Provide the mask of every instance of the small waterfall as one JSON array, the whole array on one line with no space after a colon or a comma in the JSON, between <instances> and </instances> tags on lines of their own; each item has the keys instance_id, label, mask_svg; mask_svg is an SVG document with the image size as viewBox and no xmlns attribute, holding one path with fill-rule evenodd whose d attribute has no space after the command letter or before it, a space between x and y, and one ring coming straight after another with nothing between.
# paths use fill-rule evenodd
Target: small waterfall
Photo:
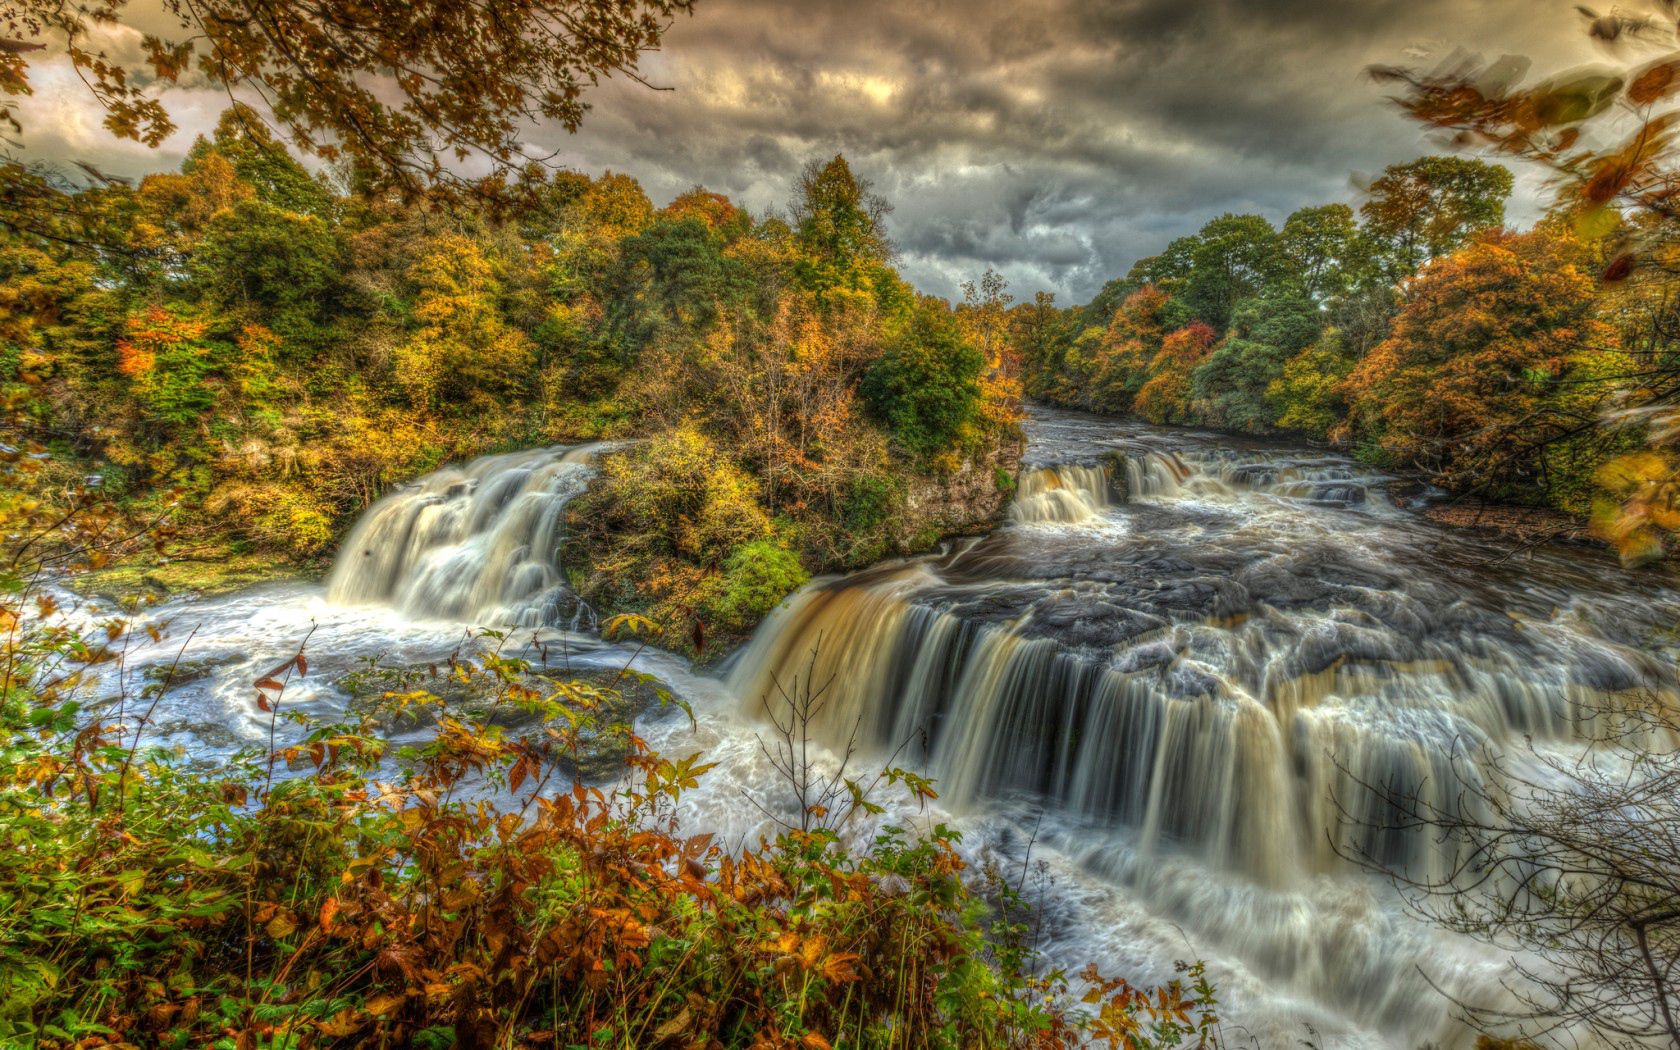
<instances>
[{"instance_id":1,"label":"small waterfall","mask_svg":"<svg viewBox=\"0 0 1680 1050\"><path fill-rule=\"evenodd\" d=\"M583 490L594 473L593 455L599 446L549 448L489 456L439 470L381 499L366 513L343 544L329 581L328 600L343 605L390 605L415 618L460 620L478 624L511 626L588 625L591 613L565 584L557 564L566 503Z\"/></svg>"},{"instance_id":2,"label":"small waterfall","mask_svg":"<svg viewBox=\"0 0 1680 1050\"><path fill-rule=\"evenodd\" d=\"M1129 490L1133 497L1222 499L1243 491L1328 505L1353 506L1368 502L1371 483L1386 479L1371 475L1361 475L1352 464L1335 458L1283 459L1258 454L1221 451L1183 452L1148 450L1126 456Z\"/></svg>"},{"instance_id":3,"label":"small waterfall","mask_svg":"<svg viewBox=\"0 0 1680 1050\"><path fill-rule=\"evenodd\" d=\"M1181 493L1183 484L1191 475L1191 469L1177 456L1169 452L1149 452L1144 454L1127 456L1125 461L1128 478L1128 492L1131 498L1150 497L1174 497Z\"/></svg>"},{"instance_id":4,"label":"small waterfall","mask_svg":"<svg viewBox=\"0 0 1680 1050\"><path fill-rule=\"evenodd\" d=\"M1101 467L1076 464L1036 467L1022 472L1014 500L1009 509L1009 521L1021 524L1076 524L1097 517L1110 503L1110 481L1107 470Z\"/></svg>"}]
</instances>

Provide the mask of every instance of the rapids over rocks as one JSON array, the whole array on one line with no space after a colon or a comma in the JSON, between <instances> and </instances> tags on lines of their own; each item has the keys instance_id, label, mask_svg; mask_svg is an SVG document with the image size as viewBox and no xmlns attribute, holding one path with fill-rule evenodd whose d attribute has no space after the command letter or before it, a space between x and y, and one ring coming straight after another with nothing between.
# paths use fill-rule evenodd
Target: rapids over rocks
<instances>
[{"instance_id":1,"label":"rapids over rocks","mask_svg":"<svg viewBox=\"0 0 1680 1050\"><path fill-rule=\"evenodd\" d=\"M439 472L380 501L346 540L326 591L292 585L164 609L212 671L166 697L160 715L217 749L260 738L266 724L249 705L250 677L310 631L313 672L290 702L329 713L346 702L333 678L369 655L410 662L436 659L461 643L466 623L528 628L512 635L585 668L636 664L690 699L698 722L653 713L641 732L658 751L703 752L719 766L683 801L686 825L740 843L761 833L760 815L741 795L773 796L776 781L757 744L763 702L783 689L821 691L820 742L922 769L939 781L939 812L889 809L886 821L948 820L964 832L964 851L1028 871L1049 959L1073 970L1089 962L1143 984L1171 979L1175 959L1207 959L1231 1045L1412 1048L1472 1046L1434 985L1465 997L1496 996L1510 960L1407 919L1390 886L1345 859L1363 855L1425 876L1445 870L1447 846L1394 828L1371 785L1454 804L1449 765L1473 770L1482 751L1531 738L1550 748L1582 748L1594 728L1581 712L1603 698L1649 692L1675 699L1680 586L1668 567L1629 573L1595 551L1542 548L1520 552L1433 525L1390 495L1393 480L1323 451L1035 409L1015 501L1003 528L923 556L811 583L781 606L720 673L696 670L674 656L604 644L557 569L565 504L590 478L593 448L551 449L491 457ZM135 672L173 658L178 641L134 654Z\"/></svg>"}]
</instances>

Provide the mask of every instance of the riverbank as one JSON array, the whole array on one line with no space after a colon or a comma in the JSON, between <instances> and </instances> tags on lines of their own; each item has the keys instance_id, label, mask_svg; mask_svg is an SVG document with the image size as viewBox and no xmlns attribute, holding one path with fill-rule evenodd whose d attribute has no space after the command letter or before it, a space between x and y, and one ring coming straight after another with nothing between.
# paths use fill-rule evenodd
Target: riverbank
<instances>
[{"instance_id":1,"label":"riverbank","mask_svg":"<svg viewBox=\"0 0 1680 1050\"><path fill-rule=\"evenodd\" d=\"M1435 523L1454 529L1461 529L1525 544L1561 544L1605 550L1605 545L1591 534L1585 521L1552 509L1478 502L1454 502L1426 505L1420 510L1424 516Z\"/></svg>"}]
</instances>

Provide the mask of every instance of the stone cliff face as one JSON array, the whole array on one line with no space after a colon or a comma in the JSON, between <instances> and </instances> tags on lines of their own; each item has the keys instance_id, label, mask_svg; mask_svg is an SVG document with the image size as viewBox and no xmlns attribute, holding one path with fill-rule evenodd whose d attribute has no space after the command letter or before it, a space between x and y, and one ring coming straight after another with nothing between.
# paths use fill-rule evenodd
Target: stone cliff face
<instances>
[{"instance_id":1,"label":"stone cliff face","mask_svg":"<svg viewBox=\"0 0 1680 1050\"><path fill-rule=\"evenodd\" d=\"M988 452L964 460L955 471L914 479L906 491L903 516L893 535L898 554L923 552L947 537L988 531L999 523L1016 486L1025 438L1018 438L1004 442Z\"/></svg>"}]
</instances>

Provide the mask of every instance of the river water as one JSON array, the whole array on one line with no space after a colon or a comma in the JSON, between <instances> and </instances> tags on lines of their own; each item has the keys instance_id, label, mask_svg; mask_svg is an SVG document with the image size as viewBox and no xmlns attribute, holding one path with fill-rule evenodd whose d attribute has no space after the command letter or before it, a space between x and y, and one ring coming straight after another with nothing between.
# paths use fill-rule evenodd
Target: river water
<instances>
[{"instance_id":1,"label":"river water","mask_svg":"<svg viewBox=\"0 0 1680 1050\"><path fill-rule=\"evenodd\" d=\"M151 731L205 760L266 739L268 718L255 707L249 682L309 638L311 674L288 685L288 707L330 715L347 702L340 678L371 660L416 667L476 644L473 624L509 627L504 647L576 669L634 666L665 680L694 707L695 723L671 711L648 714L641 733L668 755L702 751L719 766L684 801L688 826L746 844L768 829L748 794L774 809L788 804L759 745L765 698L802 685L823 691L818 740L837 750L856 740L855 769L890 755L936 778L942 798L926 812L899 802L874 823L948 821L963 831L965 853L1027 872L1047 957L1072 971L1089 962L1142 983L1171 979L1176 959L1204 958L1222 999L1227 1039L1236 1045L1344 1047L1471 1046L1441 992L1493 1003L1512 960L1409 919L1387 882L1346 859L1363 855L1427 879L1451 862L1438 842L1387 828L1375 785L1453 805L1450 767L1473 769L1488 748L1584 749L1593 727L1580 714L1608 695L1675 694L1680 584L1669 567L1627 573L1599 552L1546 547L1520 550L1435 525L1391 495L1394 480L1324 451L1036 409L1015 501L1004 528L931 554L813 583L789 599L720 670L696 670L674 655L605 644L555 568L565 505L592 474L592 449L539 449L444 470L381 501L350 534L328 586L288 583L154 610L166 639L139 644L124 663L133 688L184 647L194 678L161 698Z\"/></svg>"}]
</instances>

